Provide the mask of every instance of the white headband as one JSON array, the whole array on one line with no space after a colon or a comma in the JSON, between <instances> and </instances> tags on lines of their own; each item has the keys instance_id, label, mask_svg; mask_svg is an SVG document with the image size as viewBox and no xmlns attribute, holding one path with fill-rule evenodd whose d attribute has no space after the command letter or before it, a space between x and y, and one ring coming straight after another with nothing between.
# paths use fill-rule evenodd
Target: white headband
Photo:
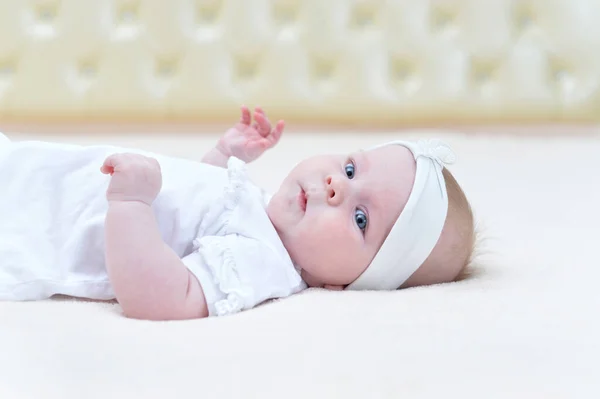
<instances>
[{"instance_id":1,"label":"white headband","mask_svg":"<svg viewBox=\"0 0 600 399\"><path fill-rule=\"evenodd\" d=\"M445 165L455 163L455 156L450 147L439 140L428 140L414 143L402 141L395 141L378 146L374 148L390 145L400 145L409 149L415 158L416 164L416 172L413 188L405 207L399 216L383 244L369 266L356 280L346 287L347 290L394 290L401 286L422 264L430 254L440 237L446 218L448 206L448 201L445 182L442 172Z\"/></svg>"}]
</instances>

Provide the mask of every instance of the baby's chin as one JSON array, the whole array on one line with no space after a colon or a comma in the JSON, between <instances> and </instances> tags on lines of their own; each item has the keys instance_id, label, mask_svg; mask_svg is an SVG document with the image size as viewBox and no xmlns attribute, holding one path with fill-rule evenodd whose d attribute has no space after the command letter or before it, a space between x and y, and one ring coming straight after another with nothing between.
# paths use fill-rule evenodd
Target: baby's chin
<instances>
[{"instance_id":1,"label":"baby's chin","mask_svg":"<svg viewBox=\"0 0 600 399\"><path fill-rule=\"evenodd\" d=\"M303 269L301 271L301 276L304 282L310 287L322 287L323 283L321 282L316 278L311 275Z\"/></svg>"},{"instance_id":2,"label":"baby's chin","mask_svg":"<svg viewBox=\"0 0 600 399\"><path fill-rule=\"evenodd\" d=\"M323 288L331 290L341 290L347 285L343 284L332 284L331 282L323 281L328 279L319 278L311 274L301 267L300 274L304 282L310 287L319 288Z\"/></svg>"}]
</instances>

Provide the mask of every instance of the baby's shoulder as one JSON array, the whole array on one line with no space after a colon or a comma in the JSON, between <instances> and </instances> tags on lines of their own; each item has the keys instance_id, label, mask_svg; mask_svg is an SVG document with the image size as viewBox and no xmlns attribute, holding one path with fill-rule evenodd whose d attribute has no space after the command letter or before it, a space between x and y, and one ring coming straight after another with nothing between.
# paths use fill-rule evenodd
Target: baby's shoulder
<instances>
[{"instance_id":1,"label":"baby's shoulder","mask_svg":"<svg viewBox=\"0 0 600 399\"><path fill-rule=\"evenodd\" d=\"M199 267L197 274L203 283L203 287L210 292L220 292L224 298L208 305L214 312L222 314L250 308L268 299L288 296L303 290L306 286L268 216L265 192L251 181L248 177L244 163L236 159L231 159L227 167L228 181L219 200L214 203L202 223L199 236L194 242L194 253L202 259L210 278L202 279L202 271ZM211 281L217 281L218 289L211 289Z\"/></svg>"},{"instance_id":2,"label":"baby's shoulder","mask_svg":"<svg viewBox=\"0 0 600 399\"><path fill-rule=\"evenodd\" d=\"M211 315L225 315L252 308L270 299L287 297L304 290L306 286L299 273L294 267L290 259L272 247L269 243L252 238L234 234L220 236L206 236L195 240L194 252L183 260L186 265L197 277L204 291Z\"/></svg>"},{"instance_id":3,"label":"baby's shoulder","mask_svg":"<svg viewBox=\"0 0 600 399\"><path fill-rule=\"evenodd\" d=\"M263 241L270 241L275 238L276 233L267 213L267 203L268 197L262 189L252 182L248 175L245 163L237 158L231 158L228 163L226 181L222 187L222 191L213 203L201 228L201 232L208 235L221 234L219 235L235 234Z\"/></svg>"}]
</instances>

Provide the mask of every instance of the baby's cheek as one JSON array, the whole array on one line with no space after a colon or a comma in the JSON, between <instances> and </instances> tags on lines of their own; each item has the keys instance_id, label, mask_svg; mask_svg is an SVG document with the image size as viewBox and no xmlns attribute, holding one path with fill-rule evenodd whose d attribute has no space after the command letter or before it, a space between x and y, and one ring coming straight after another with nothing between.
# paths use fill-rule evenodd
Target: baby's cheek
<instances>
[{"instance_id":1,"label":"baby's cheek","mask_svg":"<svg viewBox=\"0 0 600 399\"><path fill-rule=\"evenodd\" d=\"M304 227L306 228L305 232L311 242L311 250L318 256L329 264L329 268L335 267L335 264L340 262L341 259L345 258L345 251L347 251L351 241L349 237L347 225L335 215L329 214L321 214Z\"/></svg>"},{"instance_id":2,"label":"baby's cheek","mask_svg":"<svg viewBox=\"0 0 600 399\"><path fill-rule=\"evenodd\" d=\"M313 236L318 237L322 240L329 242L330 241L338 239L340 235L346 235L347 225L343 223L343 221L336 212L321 212L310 216L309 220L305 220L307 223L305 227L310 231Z\"/></svg>"}]
</instances>

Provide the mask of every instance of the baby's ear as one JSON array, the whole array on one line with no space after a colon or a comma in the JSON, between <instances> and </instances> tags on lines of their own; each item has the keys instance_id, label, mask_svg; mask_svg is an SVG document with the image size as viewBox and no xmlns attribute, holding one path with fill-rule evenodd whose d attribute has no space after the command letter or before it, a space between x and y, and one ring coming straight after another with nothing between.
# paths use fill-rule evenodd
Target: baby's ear
<instances>
[{"instance_id":1,"label":"baby's ear","mask_svg":"<svg viewBox=\"0 0 600 399\"><path fill-rule=\"evenodd\" d=\"M340 291L344 289L344 286L338 285L331 285L325 284L323 287L324 289L336 291Z\"/></svg>"}]
</instances>

